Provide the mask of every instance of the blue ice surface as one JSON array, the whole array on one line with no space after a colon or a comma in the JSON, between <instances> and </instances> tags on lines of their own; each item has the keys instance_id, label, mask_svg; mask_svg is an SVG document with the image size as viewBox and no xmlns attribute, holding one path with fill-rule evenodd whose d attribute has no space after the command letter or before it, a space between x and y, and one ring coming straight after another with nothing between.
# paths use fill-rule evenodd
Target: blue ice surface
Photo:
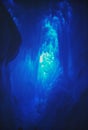
<instances>
[{"instance_id":1,"label":"blue ice surface","mask_svg":"<svg viewBox=\"0 0 88 130\"><path fill-rule=\"evenodd\" d=\"M59 91L61 90L62 91L64 85L59 85L55 84L59 79L60 75L64 75L63 71L63 67L60 60L60 48L59 46L62 39L63 42L63 37L62 37L58 34L61 34L63 29L65 26L67 27L65 19L61 11L59 11L57 15L52 16L51 14L43 19L41 23L40 41L38 52L39 53L35 53L36 47L37 46L39 41L35 42L34 44L34 48L29 47L31 42L32 45L32 41L33 40L37 41L36 40L36 36L31 37L30 32L34 32L34 28L31 27L29 30L28 25L24 24L27 22L23 22L24 26L22 29L26 28L25 31L21 30L23 40L23 44L17 57L11 64L11 80L12 90L18 102L17 110L19 109L21 117L23 121L25 126L26 126L28 121L31 125L32 122L37 122L38 120L42 115L45 111L45 109L47 102L48 95L50 91L53 91L52 93L54 93L54 89L52 88L55 87L55 91ZM54 95L54 94L52 94L50 99L55 101ZM58 102L58 106L63 104L61 100ZM64 95L61 93L59 92L59 94L60 95ZM34 57L31 57L33 53ZM29 36L28 40L27 36ZM31 41L30 43L30 39L32 39ZM66 44L67 46L67 42L66 40ZM39 32L39 30L36 31Z\"/></svg>"},{"instance_id":2,"label":"blue ice surface","mask_svg":"<svg viewBox=\"0 0 88 130\"><path fill-rule=\"evenodd\" d=\"M54 86L56 80L63 74L63 71L60 63L59 56L59 48L58 29L58 17L54 16L55 17L48 16L42 21L41 28L42 33L41 36L41 42L37 54L34 53L34 57L30 56L32 55L32 51L26 46L22 45L19 53L16 59L10 63L11 78L11 82L12 88L13 93L20 104L20 105L17 106L17 109L21 108L20 112L20 115L22 115L22 119L25 123L27 119L30 122L36 122L43 113L45 109L48 96L49 93L53 87L53 84ZM35 47L34 49L36 49L36 44ZM26 41L27 40L23 41L26 42Z\"/></svg>"}]
</instances>

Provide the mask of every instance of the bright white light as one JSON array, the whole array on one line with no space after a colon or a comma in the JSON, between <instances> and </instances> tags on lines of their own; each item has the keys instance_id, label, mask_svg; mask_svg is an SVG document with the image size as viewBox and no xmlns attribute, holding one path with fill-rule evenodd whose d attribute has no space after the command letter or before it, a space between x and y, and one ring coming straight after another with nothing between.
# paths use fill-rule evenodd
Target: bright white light
<instances>
[{"instance_id":1,"label":"bright white light","mask_svg":"<svg viewBox=\"0 0 88 130\"><path fill-rule=\"evenodd\" d=\"M40 58L39 62L40 61L41 64L43 61L43 56L41 54Z\"/></svg>"}]
</instances>

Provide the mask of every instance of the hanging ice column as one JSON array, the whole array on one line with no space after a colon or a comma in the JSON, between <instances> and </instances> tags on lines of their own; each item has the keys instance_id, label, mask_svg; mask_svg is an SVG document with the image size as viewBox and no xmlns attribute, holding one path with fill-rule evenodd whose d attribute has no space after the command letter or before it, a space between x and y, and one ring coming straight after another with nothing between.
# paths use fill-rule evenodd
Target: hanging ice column
<instances>
[{"instance_id":1,"label":"hanging ice column","mask_svg":"<svg viewBox=\"0 0 88 130\"><path fill-rule=\"evenodd\" d=\"M59 45L58 30L58 25L59 21L58 17L54 16L50 16L44 19L46 20L43 21L42 30L42 34L41 43L42 45L39 52L39 56L38 71L38 82L44 87L51 88L51 87L56 80L58 76L58 79L61 74L62 72L61 64L60 66L59 53Z\"/></svg>"}]
</instances>

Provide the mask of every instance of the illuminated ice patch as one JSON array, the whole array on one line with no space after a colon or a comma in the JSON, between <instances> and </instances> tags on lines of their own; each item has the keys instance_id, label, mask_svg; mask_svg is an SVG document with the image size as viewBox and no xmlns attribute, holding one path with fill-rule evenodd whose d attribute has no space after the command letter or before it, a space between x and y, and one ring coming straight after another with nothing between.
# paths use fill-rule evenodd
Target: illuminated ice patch
<instances>
[{"instance_id":1,"label":"illuminated ice patch","mask_svg":"<svg viewBox=\"0 0 88 130\"><path fill-rule=\"evenodd\" d=\"M55 66L55 62L53 53L45 52L43 52L40 56L40 62L39 60L40 64L40 67L39 65L40 70L40 74L43 79L45 80L46 78L46 81L48 77L49 79L49 75L52 74L53 67Z\"/></svg>"},{"instance_id":2,"label":"illuminated ice patch","mask_svg":"<svg viewBox=\"0 0 88 130\"><path fill-rule=\"evenodd\" d=\"M54 20L58 20L58 17L54 16L56 17L48 17L44 20L42 30L43 34L42 39L42 43L41 43L42 45L39 51L39 56L38 71L38 79L39 83L41 83L44 87L51 86L56 79L61 73L61 69L59 57L58 58L59 52L59 46L58 31L58 27L57 29L58 25L57 27L58 22Z\"/></svg>"},{"instance_id":3,"label":"illuminated ice patch","mask_svg":"<svg viewBox=\"0 0 88 130\"><path fill-rule=\"evenodd\" d=\"M60 63L57 58L56 59L53 52L42 52L41 56L40 54L39 63L39 64L38 68L39 66L38 71L38 79L43 86L45 86L45 87L50 85L50 83L51 85L53 81L54 81L58 74L59 71L60 73L61 66L60 68Z\"/></svg>"}]
</instances>

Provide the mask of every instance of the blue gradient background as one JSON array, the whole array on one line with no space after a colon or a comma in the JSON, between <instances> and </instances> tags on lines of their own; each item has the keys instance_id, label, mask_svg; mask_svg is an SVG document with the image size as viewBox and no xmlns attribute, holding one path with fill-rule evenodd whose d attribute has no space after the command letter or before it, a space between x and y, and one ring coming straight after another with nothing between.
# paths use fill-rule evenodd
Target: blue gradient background
<instances>
[{"instance_id":1,"label":"blue gradient background","mask_svg":"<svg viewBox=\"0 0 88 130\"><path fill-rule=\"evenodd\" d=\"M88 86L87 75L88 77L87 70L87 62L84 52L88 50L85 42L84 46L84 40L86 43L86 26L86 20L85 15L86 17L85 10L84 12L85 16L82 14L82 10L84 7L80 6L80 12L77 5L77 8L75 3L74 9L67 1L57 2L53 10L53 12L49 6L47 9L37 8L25 8L10 1L10 2L5 3L6 6L18 28L21 34L22 38L22 44L19 53L15 59L9 63L10 79L13 98L13 104L15 116L16 123L17 127L22 127L26 130L26 129L31 130L36 128L43 130L47 130L56 129L54 130L62 129L64 130L65 125L70 124L65 121L68 119L68 116L72 109L79 100L82 94ZM75 116L73 120L76 120ZM79 26L79 21L81 22ZM80 28L83 26L82 30ZM70 130L73 128L71 126ZM79 17L82 16L82 18ZM80 113L78 116L79 117Z\"/></svg>"}]
</instances>

